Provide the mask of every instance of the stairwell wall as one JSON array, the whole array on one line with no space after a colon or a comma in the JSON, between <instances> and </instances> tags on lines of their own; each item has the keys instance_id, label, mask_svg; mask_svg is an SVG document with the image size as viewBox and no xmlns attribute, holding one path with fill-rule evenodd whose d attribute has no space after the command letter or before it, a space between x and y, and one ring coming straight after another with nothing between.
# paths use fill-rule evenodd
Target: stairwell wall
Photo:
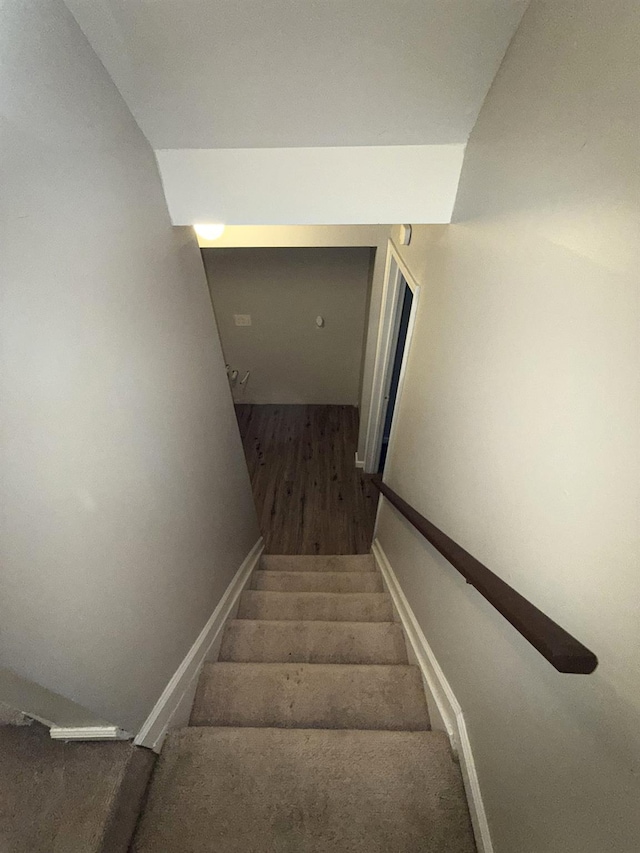
<instances>
[{"instance_id":1,"label":"stairwell wall","mask_svg":"<svg viewBox=\"0 0 640 853\"><path fill-rule=\"evenodd\" d=\"M242 376L251 371L246 385L236 384L233 392L237 402L260 404L297 404L358 405L367 301L369 289L371 250L363 247L273 248L203 249L203 256L218 328L226 361ZM236 326L234 319L237 313L251 316L251 326ZM315 325L318 315L325 321L322 327Z\"/></svg>"},{"instance_id":2,"label":"stairwell wall","mask_svg":"<svg viewBox=\"0 0 640 853\"><path fill-rule=\"evenodd\" d=\"M10 0L1 6L0 44L1 164L2 407L0 560L2 567L0 606L0 665L107 722L136 733L193 643L259 534L240 440L199 252L191 230L171 226L153 153L107 73L62 1ZM22 698L23 710L38 714L38 690ZM54 724L76 725L61 712Z\"/></svg>"},{"instance_id":3,"label":"stairwell wall","mask_svg":"<svg viewBox=\"0 0 640 853\"><path fill-rule=\"evenodd\" d=\"M639 358L640 171L638 167L640 7L630 0L553 3L533 0L484 105L469 142L452 226L414 228L412 244L399 250L423 289L385 480L406 500L594 651L601 663L590 677L558 673L387 504L381 508L376 534L464 713L496 853L632 853L640 837L640 672L638 668L640 579L640 439Z\"/></svg>"}]
</instances>

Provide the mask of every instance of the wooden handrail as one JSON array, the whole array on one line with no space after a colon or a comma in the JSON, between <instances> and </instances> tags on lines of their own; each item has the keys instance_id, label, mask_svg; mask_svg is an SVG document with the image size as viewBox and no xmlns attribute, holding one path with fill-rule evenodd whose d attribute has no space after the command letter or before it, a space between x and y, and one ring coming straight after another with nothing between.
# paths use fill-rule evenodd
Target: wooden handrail
<instances>
[{"instance_id":1,"label":"wooden handrail","mask_svg":"<svg viewBox=\"0 0 640 853\"><path fill-rule=\"evenodd\" d=\"M592 673L599 663L596 655L566 631L429 521L385 484L378 474L371 478L373 484L384 496L487 600L496 609L560 672L587 674Z\"/></svg>"}]
</instances>

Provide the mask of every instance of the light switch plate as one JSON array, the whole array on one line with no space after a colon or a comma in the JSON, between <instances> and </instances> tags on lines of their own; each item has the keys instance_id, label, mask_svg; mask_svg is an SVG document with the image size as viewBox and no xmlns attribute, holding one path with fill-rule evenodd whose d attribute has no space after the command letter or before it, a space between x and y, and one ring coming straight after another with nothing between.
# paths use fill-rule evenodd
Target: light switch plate
<instances>
[{"instance_id":1,"label":"light switch plate","mask_svg":"<svg viewBox=\"0 0 640 853\"><path fill-rule=\"evenodd\" d=\"M251 326L252 324L251 315L245 314L234 314L234 321L236 326Z\"/></svg>"}]
</instances>

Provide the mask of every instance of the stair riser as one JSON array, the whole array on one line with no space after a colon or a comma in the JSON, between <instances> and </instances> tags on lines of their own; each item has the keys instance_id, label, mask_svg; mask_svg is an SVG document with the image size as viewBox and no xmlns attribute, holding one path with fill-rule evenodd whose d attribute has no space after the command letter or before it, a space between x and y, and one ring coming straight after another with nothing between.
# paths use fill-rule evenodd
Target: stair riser
<instances>
[{"instance_id":1,"label":"stair riser","mask_svg":"<svg viewBox=\"0 0 640 853\"><path fill-rule=\"evenodd\" d=\"M416 731L429 729L429 720L421 678L416 666L343 666L315 664L249 664L218 663L207 665L201 676L190 724L202 726L232 726L298 728L399 730Z\"/></svg>"},{"instance_id":2,"label":"stair riser","mask_svg":"<svg viewBox=\"0 0 640 853\"><path fill-rule=\"evenodd\" d=\"M223 661L247 662L369 664L407 664L406 646L400 626L394 623L296 622L254 622L247 620L235 620L227 624L223 638L219 659Z\"/></svg>"},{"instance_id":3,"label":"stair riser","mask_svg":"<svg viewBox=\"0 0 640 853\"><path fill-rule=\"evenodd\" d=\"M269 592L249 590L242 594L238 612L238 619L293 621L306 620L364 622L393 622L393 610L389 596L385 593L315 593Z\"/></svg>"},{"instance_id":4,"label":"stair riser","mask_svg":"<svg viewBox=\"0 0 640 853\"><path fill-rule=\"evenodd\" d=\"M372 555L351 555L345 556L323 555L316 556L306 555L263 555L259 564L262 570L314 572L365 572L376 571L376 566Z\"/></svg>"},{"instance_id":5,"label":"stair riser","mask_svg":"<svg viewBox=\"0 0 640 853\"><path fill-rule=\"evenodd\" d=\"M374 572L294 572L258 571L254 573L251 585L252 589L270 591L297 592L383 592L382 576Z\"/></svg>"}]
</instances>

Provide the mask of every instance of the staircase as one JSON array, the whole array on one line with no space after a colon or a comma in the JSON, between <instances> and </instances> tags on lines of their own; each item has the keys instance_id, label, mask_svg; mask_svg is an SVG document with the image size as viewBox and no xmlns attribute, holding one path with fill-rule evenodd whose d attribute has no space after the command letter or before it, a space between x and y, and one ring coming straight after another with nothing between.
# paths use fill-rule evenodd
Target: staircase
<instances>
[{"instance_id":1,"label":"staircase","mask_svg":"<svg viewBox=\"0 0 640 853\"><path fill-rule=\"evenodd\" d=\"M226 626L218 662L204 665L189 727L169 733L155 771L132 848L133 853L319 853L338 851L355 853L471 853L475 850L461 777L445 734L431 730L419 669L409 665L403 633L371 556L264 556L248 590L242 594L237 618Z\"/></svg>"}]
</instances>

